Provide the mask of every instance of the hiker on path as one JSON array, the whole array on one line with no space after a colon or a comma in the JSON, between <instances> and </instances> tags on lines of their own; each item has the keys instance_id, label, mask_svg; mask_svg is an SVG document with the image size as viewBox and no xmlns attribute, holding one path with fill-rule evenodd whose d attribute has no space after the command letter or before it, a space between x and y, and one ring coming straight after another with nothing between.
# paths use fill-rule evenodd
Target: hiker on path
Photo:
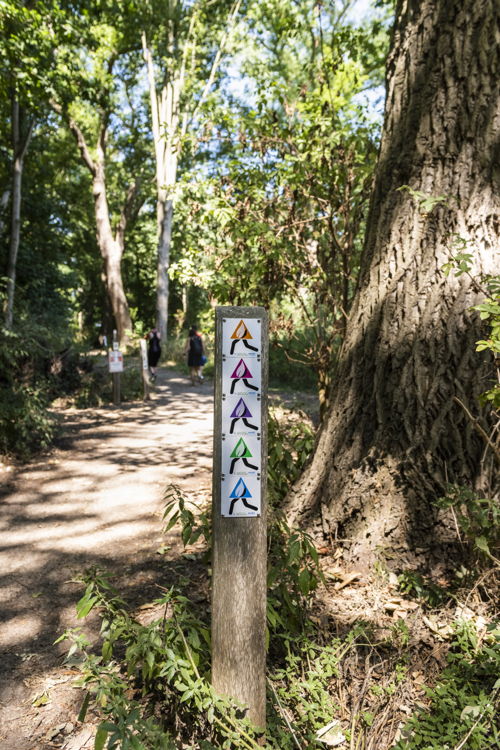
<instances>
[{"instance_id":1,"label":"hiker on path","mask_svg":"<svg viewBox=\"0 0 500 750\"><path fill-rule=\"evenodd\" d=\"M206 361L203 340L201 336L193 326L189 330L184 352L187 356L187 364L190 369L190 375L192 384L201 383L203 382L202 368Z\"/></svg>"},{"instance_id":2,"label":"hiker on path","mask_svg":"<svg viewBox=\"0 0 500 750\"><path fill-rule=\"evenodd\" d=\"M153 383L156 379L156 368L161 355L161 350L160 335L157 329L153 328L148 335L148 363L151 380Z\"/></svg>"}]
</instances>

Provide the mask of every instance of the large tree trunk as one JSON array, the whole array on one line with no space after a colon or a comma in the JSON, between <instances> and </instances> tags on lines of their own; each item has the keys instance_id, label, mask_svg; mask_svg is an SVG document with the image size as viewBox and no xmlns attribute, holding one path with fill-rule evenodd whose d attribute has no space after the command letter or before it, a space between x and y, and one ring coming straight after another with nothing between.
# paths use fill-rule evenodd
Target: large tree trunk
<instances>
[{"instance_id":1,"label":"large tree trunk","mask_svg":"<svg viewBox=\"0 0 500 750\"><path fill-rule=\"evenodd\" d=\"M130 185L121 212L115 235L112 228L106 189L105 157L106 125L109 114L104 112L101 116L100 129L96 145L96 159L92 157L83 133L75 121L67 115L67 122L76 140L82 160L92 174L92 187L95 213L97 242L104 264L104 280L121 346L127 346L132 328L132 323L129 308L122 281L121 264L125 243L125 231L139 184ZM54 110L63 114L62 107L53 101Z\"/></svg>"},{"instance_id":2,"label":"large tree trunk","mask_svg":"<svg viewBox=\"0 0 500 750\"><path fill-rule=\"evenodd\" d=\"M93 191L96 221L97 239L100 252L103 258L107 290L117 329L119 340L124 347L128 344L129 336L132 331L132 323L128 304L123 286L121 271L121 262L124 249L124 236L119 232L114 236L111 225L106 190L104 164L104 154L102 148L98 147L95 172L93 178Z\"/></svg>"},{"instance_id":3,"label":"large tree trunk","mask_svg":"<svg viewBox=\"0 0 500 750\"><path fill-rule=\"evenodd\" d=\"M319 437L314 459L288 501L291 518L311 525L321 523L325 533L345 540L347 557L359 564L371 564L377 556L402 562L420 548L438 550L441 540L432 501L451 482L480 486L484 480L483 443L455 397L477 415L479 408L476 396L489 386L482 374L490 362L475 352L475 341L480 335L477 315L468 310L478 300L468 275L446 277L441 269L452 253L453 235L463 238L474 257L473 274L492 271L499 238L499 63L498 28L500 7L495 0L399 0L391 53L388 60L386 110L378 168L371 202L360 282L334 381L332 406ZM429 212L407 190L397 191L403 184L428 195L448 197Z\"/></svg>"},{"instance_id":4,"label":"large tree trunk","mask_svg":"<svg viewBox=\"0 0 500 750\"><path fill-rule=\"evenodd\" d=\"M5 327L10 330L13 325L15 288L16 284L17 260L20 242L21 228L21 197L24 160L31 138L33 126L33 122L29 123L26 132L23 136L21 127L22 113L18 100L14 96L12 102L12 119L11 123L12 131L13 160L12 167L12 196L9 253L7 272L7 296L5 312Z\"/></svg>"}]
</instances>

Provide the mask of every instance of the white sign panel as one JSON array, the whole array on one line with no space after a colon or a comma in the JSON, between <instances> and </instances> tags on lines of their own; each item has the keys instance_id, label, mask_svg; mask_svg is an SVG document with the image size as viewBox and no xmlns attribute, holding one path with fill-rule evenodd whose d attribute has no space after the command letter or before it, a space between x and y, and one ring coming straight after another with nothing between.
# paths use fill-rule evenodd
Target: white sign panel
<instances>
[{"instance_id":1,"label":"white sign panel","mask_svg":"<svg viewBox=\"0 0 500 750\"><path fill-rule=\"evenodd\" d=\"M147 371L148 369L148 360L147 347L147 343L145 339L141 339L140 342L141 355L142 363L142 369Z\"/></svg>"},{"instance_id":2,"label":"white sign panel","mask_svg":"<svg viewBox=\"0 0 500 750\"><path fill-rule=\"evenodd\" d=\"M261 320L254 318L224 318L222 330L222 404L221 487L221 515L227 517L255 517L261 514L261 453L262 397Z\"/></svg>"},{"instance_id":3,"label":"white sign panel","mask_svg":"<svg viewBox=\"0 0 500 750\"><path fill-rule=\"evenodd\" d=\"M123 372L123 354L119 351L109 351L109 372L114 373Z\"/></svg>"}]
</instances>

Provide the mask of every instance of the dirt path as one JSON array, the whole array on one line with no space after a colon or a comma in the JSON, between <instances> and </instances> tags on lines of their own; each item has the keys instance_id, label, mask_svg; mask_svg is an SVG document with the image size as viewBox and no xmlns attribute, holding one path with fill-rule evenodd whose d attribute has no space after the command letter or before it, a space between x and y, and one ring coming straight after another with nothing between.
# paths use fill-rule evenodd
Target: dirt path
<instances>
[{"instance_id":1,"label":"dirt path","mask_svg":"<svg viewBox=\"0 0 500 750\"><path fill-rule=\"evenodd\" d=\"M161 534L162 495L168 483L176 483L200 500L208 495L211 479L212 427L212 385L192 386L178 374L162 370L159 375L153 401L98 409L62 411L63 432L56 448L38 461L0 472L0 504L2 536L0 556L0 750L39 750L56 747L78 750L92 746L90 729L76 725L80 692L69 688L75 675L60 666L64 647L54 647L53 642L66 628L81 624L75 617L75 604L83 591L70 578L92 565L104 566L116 573L118 586L135 602L148 601L156 584L168 584L176 574L177 542ZM160 555L156 551L164 544L173 545L172 554ZM34 700L45 695L48 702L41 706L32 705Z\"/></svg>"}]
</instances>

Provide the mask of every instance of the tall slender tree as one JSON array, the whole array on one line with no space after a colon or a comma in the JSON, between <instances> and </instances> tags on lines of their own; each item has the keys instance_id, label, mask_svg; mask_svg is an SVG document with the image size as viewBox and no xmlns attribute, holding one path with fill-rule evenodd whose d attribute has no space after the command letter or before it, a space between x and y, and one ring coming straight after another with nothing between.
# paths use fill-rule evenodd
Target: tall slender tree
<instances>
[{"instance_id":1,"label":"tall slender tree","mask_svg":"<svg viewBox=\"0 0 500 750\"><path fill-rule=\"evenodd\" d=\"M13 89L11 104L12 109L11 124L12 164L11 193L11 212L10 231L9 254L7 270L7 297L5 309L5 326L9 329L13 327L14 313L14 302L16 279L17 260L20 242L21 230L21 210L22 182L25 156L32 136L34 121L20 103L19 99Z\"/></svg>"},{"instance_id":2,"label":"tall slender tree","mask_svg":"<svg viewBox=\"0 0 500 750\"><path fill-rule=\"evenodd\" d=\"M473 274L492 271L498 262L499 212L498 140L500 135L499 38L500 6L493 0L399 0L387 70L387 98L381 148L369 215L360 281L338 366L333 373L335 388L332 406L318 440L313 460L289 500L290 516L322 526L324 532L346 540L349 557L368 564L381 554L401 559L417 548L430 548L440 540L432 499L443 492L447 481L483 487L486 479L481 456L485 446L458 401L478 416L477 394L485 389L485 358L475 353L475 341L479 336L479 319L469 308L478 298L469 276L444 276L442 268L453 253L457 240L473 254Z\"/></svg>"},{"instance_id":3,"label":"tall slender tree","mask_svg":"<svg viewBox=\"0 0 500 750\"><path fill-rule=\"evenodd\" d=\"M1 22L4 39L2 47L2 82L0 92L9 101L10 119L10 184L4 187L1 203L5 211L10 205L10 222L2 221L2 231L9 227L8 258L6 268L6 281L7 291L4 314L5 328L12 328L14 320L14 305L18 254L20 249L22 216L22 188L25 157L32 137L36 116L43 107L42 88L47 87L50 77L49 55L51 38L57 31L57 13L49 30L46 6L35 7L29 2L8 2L2 10ZM32 65L36 55L38 65Z\"/></svg>"},{"instance_id":4,"label":"tall slender tree","mask_svg":"<svg viewBox=\"0 0 500 750\"><path fill-rule=\"evenodd\" d=\"M140 207L139 195L143 169L138 158L134 158L134 151L140 153L141 128L136 128L136 109L140 108L139 96L127 96L127 81L135 81L135 65L139 58L140 47L131 47L129 29L134 28L137 18L133 6L131 12L93 20L87 30L86 48L79 51L84 61L79 72L82 88L69 94L60 90L52 100L52 107L62 116L75 139L82 162L90 173L95 219L97 244L103 263L103 277L119 339L126 346L132 327L129 305L123 283L121 266L125 245L126 230ZM120 184L114 186L114 195L110 196L110 175L113 170L120 173ZM127 129L130 143L124 151L119 148L118 141ZM129 165L132 171L126 172Z\"/></svg>"},{"instance_id":5,"label":"tall slender tree","mask_svg":"<svg viewBox=\"0 0 500 750\"><path fill-rule=\"evenodd\" d=\"M190 4L181 0L167 0L163 5L163 23L155 24L150 39L146 29L142 35L143 51L147 69L156 169L158 250L157 259L157 326L163 339L167 337L169 283L169 272L175 192L182 149L189 131L197 122L201 108L212 89L229 35L236 21L242 0L208 2L200 0ZM191 133L191 141L196 142L196 135Z\"/></svg>"}]
</instances>

